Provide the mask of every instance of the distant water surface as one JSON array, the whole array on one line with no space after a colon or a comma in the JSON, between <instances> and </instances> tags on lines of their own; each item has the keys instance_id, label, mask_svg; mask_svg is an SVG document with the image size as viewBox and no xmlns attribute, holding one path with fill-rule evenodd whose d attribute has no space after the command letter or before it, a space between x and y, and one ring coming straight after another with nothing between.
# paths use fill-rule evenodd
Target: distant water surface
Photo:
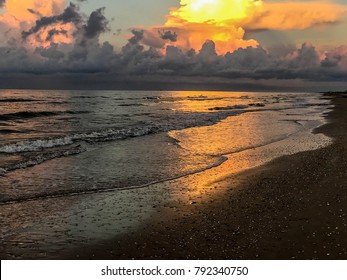
<instances>
[{"instance_id":1,"label":"distant water surface","mask_svg":"<svg viewBox=\"0 0 347 280\"><path fill-rule=\"evenodd\" d=\"M143 186L152 182L167 180L200 171L221 164L225 159L223 155L236 153L279 141L303 131L309 131L322 124L322 115L329 107L329 101L321 98L321 94L295 93L207 92L139 91L69 91L1 90L0 98L0 203L13 203L59 196L74 195ZM323 143L316 143L317 147Z\"/></svg>"}]
</instances>

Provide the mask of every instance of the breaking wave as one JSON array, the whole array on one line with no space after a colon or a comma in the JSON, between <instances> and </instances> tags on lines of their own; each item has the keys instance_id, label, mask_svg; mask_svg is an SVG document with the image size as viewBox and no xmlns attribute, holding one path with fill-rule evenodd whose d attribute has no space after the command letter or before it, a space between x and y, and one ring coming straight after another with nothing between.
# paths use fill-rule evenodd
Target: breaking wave
<instances>
[{"instance_id":1,"label":"breaking wave","mask_svg":"<svg viewBox=\"0 0 347 280\"><path fill-rule=\"evenodd\" d=\"M5 173L12 170L21 169L37 165L46 161L56 158L65 157L67 156L79 154L87 150L86 149L86 148L80 145L76 145L78 146L71 147L67 149L59 150L52 152L41 154L36 155L29 159L25 160L22 161L2 169ZM0 172L1 174L1 169Z\"/></svg>"},{"instance_id":2,"label":"breaking wave","mask_svg":"<svg viewBox=\"0 0 347 280\"><path fill-rule=\"evenodd\" d=\"M195 126L210 125L214 124L229 116L241 114L242 110L236 110L232 112L218 112L213 114L209 113L195 113L179 115L168 119L158 123L151 123L125 128L113 128L104 130L73 134L55 138L27 140L0 146L0 153L10 154L42 151L48 148L60 147L70 145L77 142L85 142L89 143L122 140L134 137L138 137L161 132L167 132L171 130L178 130Z\"/></svg>"},{"instance_id":3,"label":"breaking wave","mask_svg":"<svg viewBox=\"0 0 347 280\"><path fill-rule=\"evenodd\" d=\"M6 153L11 154L15 153L28 152L40 151L46 148L50 148L60 146L64 146L72 144L73 142L71 137L66 136L66 137L59 138L53 139L45 139L31 140L23 141L12 144L10 144L0 147L0 153Z\"/></svg>"}]
</instances>

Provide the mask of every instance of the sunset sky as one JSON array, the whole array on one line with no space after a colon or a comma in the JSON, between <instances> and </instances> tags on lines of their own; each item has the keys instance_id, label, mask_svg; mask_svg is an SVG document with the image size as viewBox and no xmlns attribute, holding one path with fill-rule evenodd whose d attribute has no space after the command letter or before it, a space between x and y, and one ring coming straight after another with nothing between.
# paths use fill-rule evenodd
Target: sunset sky
<instances>
[{"instance_id":1,"label":"sunset sky","mask_svg":"<svg viewBox=\"0 0 347 280\"><path fill-rule=\"evenodd\" d=\"M333 1L202 0L143 0L98 0L76 0L72 2L61 0L0 0L0 88L49 88L184 89L277 90L336 90L347 89L347 0Z\"/></svg>"}]
</instances>

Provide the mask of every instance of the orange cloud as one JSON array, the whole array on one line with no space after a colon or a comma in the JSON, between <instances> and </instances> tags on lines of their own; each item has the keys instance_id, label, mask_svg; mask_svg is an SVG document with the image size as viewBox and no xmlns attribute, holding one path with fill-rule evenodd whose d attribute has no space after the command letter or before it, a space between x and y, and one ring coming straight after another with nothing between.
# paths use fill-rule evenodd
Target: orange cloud
<instances>
[{"instance_id":1,"label":"orange cloud","mask_svg":"<svg viewBox=\"0 0 347 280\"><path fill-rule=\"evenodd\" d=\"M279 3L265 3L259 7L254 15L245 19L239 23L246 29L274 29L279 30L300 29L304 29L319 25L336 23L346 15L347 9L346 5L328 3L326 2L283 2Z\"/></svg>"},{"instance_id":2,"label":"orange cloud","mask_svg":"<svg viewBox=\"0 0 347 280\"><path fill-rule=\"evenodd\" d=\"M35 48L37 47L41 47L45 48L50 47L51 43L60 44L64 43L66 44L73 43L74 39L73 34L76 29L73 23L55 23L54 25L45 27L43 28L33 36L26 38L26 43L27 45ZM53 27L56 32L57 30L57 33L52 36L51 37L50 33Z\"/></svg>"},{"instance_id":3,"label":"orange cloud","mask_svg":"<svg viewBox=\"0 0 347 280\"><path fill-rule=\"evenodd\" d=\"M158 27L153 29L158 31L168 29L176 33L177 35L177 40L175 43L169 42L164 46L171 45L179 47L181 49L186 51L192 48L198 51L206 41L210 40L214 41L216 48L217 53L223 53L240 48L244 48L250 46L255 47L259 44L254 40L247 40L243 39L245 32L243 28L234 26L233 25L227 26L217 26L212 23L194 23L186 22L181 25Z\"/></svg>"},{"instance_id":4,"label":"orange cloud","mask_svg":"<svg viewBox=\"0 0 347 280\"><path fill-rule=\"evenodd\" d=\"M62 12L66 4L66 0L51 0L47 1L37 0L7 0L4 7L9 15L15 18L21 22L33 22L37 20L38 16L47 16L56 15Z\"/></svg>"},{"instance_id":5,"label":"orange cloud","mask_svg":"<svg viewBox=\"0 0 347 280\"><path fill-rule=\"evenodd\" d=\"M264 29L275 29L279 30L302 29L311 27L322 24L329 24L338 22L346 13L346 5L341 5L324 2L295 2L265 3L259 0L181 0L180 7L172 9L167 17L166 23L162 26L152 28L157 31L164 30L169 30L174 32L178 35L176 43L168 42L164 45L173 45L185 50L192 48L199 50L206 40L213 40L216 45L216 49L219 54L223 54L229 51L250 46L255 47L258 43L254 40L244 40L245 30Z\"/></svg>"},{"instance_id":6,"label":"orange cloud","mask_svg":"<svg viewBox=\"0 0 347 280\"><path fill-rule=\"evenodd\" d=\"M177 41L174 45L186 50L192 48L199 50L206 40L214 40L217 52L222 53L240 48L251 46L255 47L258 43L254 40L244 40L245 30L237 23L241 20L245 19L256 10L258 6L262 4L259 0L231 0L227 1L221 0L181 0L181 6L176 9L172 9L170 13L167 17L167 21L162 28L170 29L177 33Z\"/></svg>"},{"instance_id":7,"label":"orange cloud","mask_svg":"<svg viewBox=\"0 0 347 280\"><path fill-rule=\"evenodd\" d=\"M63 11L66 5L66 0L49 0L45 1L39 0L26 0L24 4L22 0L6 0L4 7L5 13L0 16L1 28L0 40L5 44L8 40L15 41L19 44L23 44L21 37L22 32L28 30L34 26L37 20L44 16L46 17L58 15ZM72 33L74 32L74 25L70 23L65 24L59 23L42 29L38 34L29 38L25 41L25 45L31 47L47 47L52 43L69 43L73 41ZM48 42L49 33L53 28L57 31ZM1 38L3 36L6 38Z\"/></svg>"},{"instance_id":8,"label":"orange cloud","mask_svg":"<svg viewBox=\"0 0 347 280\"><path fill-rule=\"evenodd\" d=\"M189 22L203 23L206 22L213 22L218 25L224 25L225 21L233 20L235 21L249 17L250 13L258 7L262 5L262 1L258 0L189 0L181 0L180 4L181 6L177 9L172 9L169 16L167 24L170 24L170 22L175 21L175 18L179 18Z\"/></svg>"}]
</instances>

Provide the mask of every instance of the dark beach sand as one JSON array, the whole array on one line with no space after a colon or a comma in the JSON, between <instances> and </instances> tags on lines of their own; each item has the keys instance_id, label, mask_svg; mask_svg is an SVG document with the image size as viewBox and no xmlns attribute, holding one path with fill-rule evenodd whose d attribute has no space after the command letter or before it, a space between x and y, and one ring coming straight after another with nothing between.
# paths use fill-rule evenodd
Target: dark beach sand
<instances>
[{"instance_id":1,"label":"dark beach sand","mask_svg":"<svg viewBox=\"0 0 347 280\"><path fill-rule=\"evenodd\" d=\"M207 198L203 204L196 200L190 203L180 203L168 208L158 209L157 215L136 230L96 244L69 251L57 257L67 259L242 259L347 259L347 149L347 98L342 94L329 94L336 108L328 115L329 123L319 128L316 132L323 133L334 138L334 144L321 149L278 158L266 165L211 183L210 187L224 190Z\"/></svg>"}]
</instances>

